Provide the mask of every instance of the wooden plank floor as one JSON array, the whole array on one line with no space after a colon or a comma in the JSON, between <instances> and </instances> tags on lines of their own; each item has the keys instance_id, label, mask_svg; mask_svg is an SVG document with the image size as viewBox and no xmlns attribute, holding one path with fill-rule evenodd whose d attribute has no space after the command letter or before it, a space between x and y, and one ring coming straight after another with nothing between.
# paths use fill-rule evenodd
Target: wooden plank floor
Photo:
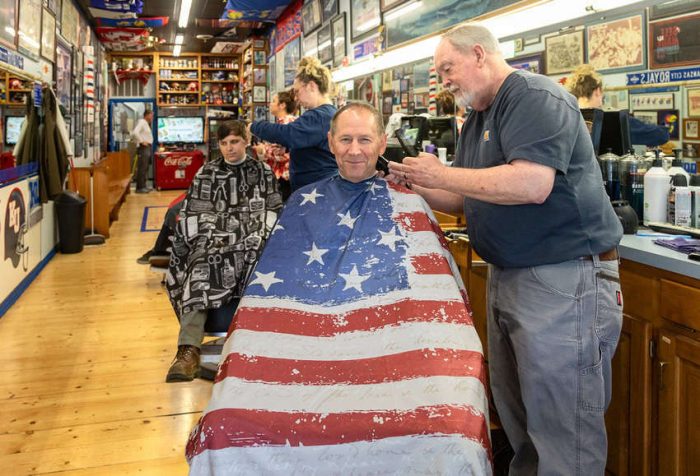
<instances>
[{"instance_id":1,"label":"wooden plank floor","mask_svg":"<svg viewBox=\"0 0 700 476\"><path fill-rule=\"evenodd\" d=\"M167 205L180 191L167 191L142 195L130 194L122 207L119 221L113 223L106 246L86 247L82 253L69 255L57 254L17 302L0 321L0 340L4 349L4 363L0 368L0 469L0 473L13 475L58 473L72 475L175 475L188 473L183 451L187 437L209 399L211 383L199 380L189 383L165 384L164 378L177 346L177 322L158 275L134 261L155 241L156 233L140 233L144 206Z\"/></svg>"}]
</instances>

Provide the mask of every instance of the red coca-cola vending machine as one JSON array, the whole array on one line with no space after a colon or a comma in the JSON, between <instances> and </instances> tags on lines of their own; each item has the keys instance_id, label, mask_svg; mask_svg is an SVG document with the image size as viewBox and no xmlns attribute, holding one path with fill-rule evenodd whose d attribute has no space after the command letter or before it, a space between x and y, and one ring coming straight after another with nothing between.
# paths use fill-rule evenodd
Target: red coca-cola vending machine
<instances>
[{"instance_id":1,"label":"red coca-cola vending machine","mask_svg":"<svg viewBox=\"0 0 700 476\"><path fill-rule=\"evenodd\" d=\"M196 173L204 163L204 154L198 150L191 151L181 151L159 152L155 153L155 186L157 190L168 189L187 189L191 183Z\"/></svg>"}]
</instances>

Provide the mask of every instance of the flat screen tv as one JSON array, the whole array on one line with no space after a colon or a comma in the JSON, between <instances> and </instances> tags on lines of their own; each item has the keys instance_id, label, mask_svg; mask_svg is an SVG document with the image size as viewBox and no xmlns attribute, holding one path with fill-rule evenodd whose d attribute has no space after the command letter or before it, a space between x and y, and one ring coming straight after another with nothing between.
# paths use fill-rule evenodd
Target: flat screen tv
<instances>
[{"instance_id":1,"label":"flat screen tv","mask_svg":"<svg viewBox=\"0 0 700 476\"><path fill-rule=\"evenodd\" d=\"M25 116L6 116L5 120L4 141L7 146L14 146L19 139L21 128L25 119Z\"/></svg>"},{"instance_id":2,"label":"flat screen tv","mask_svg":"<svg viewBox=\"0 0 700 476\"><path fill-rule=\"evenodd\" d=\"M187 143L200 144L204 143L204 118L200 116L188 117L174 116L168 117L158 117L157 124L158 142L162 144L174 144Z\"/></svg>"}]
</instances>

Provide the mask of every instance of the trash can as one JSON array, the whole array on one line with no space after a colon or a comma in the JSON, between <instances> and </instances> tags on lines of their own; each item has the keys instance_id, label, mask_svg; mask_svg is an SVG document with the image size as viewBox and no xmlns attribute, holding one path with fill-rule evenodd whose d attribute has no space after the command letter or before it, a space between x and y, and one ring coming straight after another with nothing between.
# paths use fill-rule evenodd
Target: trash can
<instances>
[{"instance_id":1,"label":"trash can","mask_svg":"<svg viewBox=\"0 0 700 476\"><path fill-rule=\"evenodd\" d=\"M72 191L68 190L63 192L55 201L59 235L59 246L60 252L66 254L82 252L84 243L83 239L85 224L85 213L86 199L80 195Z\"/></svg>"}]
</instances>

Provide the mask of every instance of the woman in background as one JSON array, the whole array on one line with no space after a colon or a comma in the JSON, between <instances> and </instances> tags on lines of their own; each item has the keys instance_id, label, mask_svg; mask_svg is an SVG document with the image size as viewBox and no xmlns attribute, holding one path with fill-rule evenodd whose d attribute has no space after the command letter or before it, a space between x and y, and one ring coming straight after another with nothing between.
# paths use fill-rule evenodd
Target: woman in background
<instances>
[{"instance_id":1,"label":"woman in background","mask_svg":"<svg viewBox=\"0 0 700 476\"><path fill-rule=\"evenodd\" d=\"M291 192L291 186L289 180L289 163L290 159L289 150L285 147L275 143L263 142L255 148L258 159L267 163L273 171L278 181L280 191L285 202ZM283 91L273 95L270 105L270 112L275 118L275 124L288 124L296 120L297 105L292 91Z\"/></svg>"},{"instance_id":2,"label":"woman in background","mask_svg":"<svg viewBox=\"0 0 700 476\"><path fill-rule=\"evenodd\" d=\"M578 100L580 109L591 108L601 109L603 102L603 85L602 76L595 71L594 67L588 64L582 64L576 68L566 82L566 87ZM630 136L632 144L641 144L650 147L659 146L669 141L669 133L667 129L663 127L645 123L629 115Z\"/></svg>"},{"instance_id":3,"label":"woman in background","mask_svg":"<svg viewBox=\"0 0 700 476\"><path fill-rule=\"evenodd\" d=\"M330 122L336 110L331 101L331 94L334 88L330 72L317 58L305 57L299 63L293 87L296 101L307 110L295 121L288 124L275 124L264 121L256 121L249 126L252 134L265 141L279 144L289 149L290 153L289 172L290 183L292 191L321 179L337 174L337 167L335 159L329 148L327 134L330 128Z\"/></svg>"}]
</instances>

